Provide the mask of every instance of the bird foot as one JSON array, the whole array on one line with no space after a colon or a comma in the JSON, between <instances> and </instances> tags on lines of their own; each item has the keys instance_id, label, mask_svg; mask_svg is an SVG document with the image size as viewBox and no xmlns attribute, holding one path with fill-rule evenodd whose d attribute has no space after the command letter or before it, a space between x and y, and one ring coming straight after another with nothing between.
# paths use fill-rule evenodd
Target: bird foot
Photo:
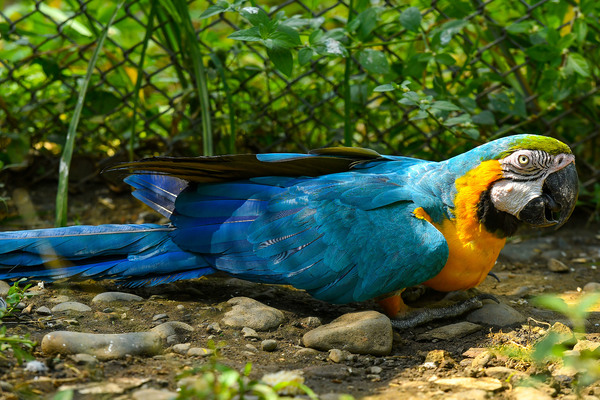
<instances>
[{"instance_id":1,"label":"bird foot","mask_svg":"<svg viewBox=\"0 0 600 400\"><path fill-rule=\"evenodd\" d=\"M451 318L459 316L465 313L483 307L482 301L488 299L495 301L496 303L500 303L494 296L484 293L480 293L465 300L458 301L446 306L417 309L398 318L391 319L392 326L396 329L407 329L436 320L446 318Z\"/></svg>"}]
</instances>

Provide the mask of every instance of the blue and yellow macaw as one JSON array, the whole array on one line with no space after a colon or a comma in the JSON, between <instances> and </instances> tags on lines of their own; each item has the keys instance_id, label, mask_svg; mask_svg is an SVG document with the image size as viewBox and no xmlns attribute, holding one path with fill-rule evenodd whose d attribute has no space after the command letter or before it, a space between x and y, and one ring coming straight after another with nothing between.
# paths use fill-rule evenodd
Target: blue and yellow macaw
<instances>
[{"instance_id":1,"label":"blue and yellow macaw","mask_svg":"<svg viewBox=\"0 0 600 400\"><path fill-rule=\"evenodd\" d=\"M309 154L274 154L179 158L153 158L119 165L112 169L131 174L124 180L134 188L133 195L170 220L170 225L145 224L82 226L0 233L0 279L28 278L37 280L76 279L116 279L133 286L152 285L208 275L219 271L254 282L285 284L303 289L316 298L335 304L384 298L405 288L422 283L442 292L474 288L487 277L506 241L522 223L537 227L561 226L571 214L577 197L578 181L573 156L568 146L553 138L531 135L518 135L499 139L442 162L432 162L406 157L381 155L371 150L351 148L320 149ZM392 301L389 311L392 315L400 305Z\"/></svg>"}]
</instances>

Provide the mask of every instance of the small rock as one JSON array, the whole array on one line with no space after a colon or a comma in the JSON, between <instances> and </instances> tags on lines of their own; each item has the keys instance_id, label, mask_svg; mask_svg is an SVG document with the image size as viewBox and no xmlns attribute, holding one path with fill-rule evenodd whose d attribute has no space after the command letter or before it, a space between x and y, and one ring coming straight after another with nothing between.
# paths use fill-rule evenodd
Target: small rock
<instances>
[{"instance_id":1,"label":"small rock","mask_svg":"<svg viewBox=\"0 0 600 400\"><path fill-rule=\"evenodd\" d=\"M42 315L51 315L52 313L52 312L48 307L42 306L38 308L37 308L35 312L36 313Z\"/></svg>"},{"instance_id":2,"label":"small rock","mask_svg":"<svg viewBox=\"0 0 600 400\"><path fill-rule=\"evenodd\" d=\"M0 381L0 393L3 391L8 392L12 392L14 389L13 385L8 382L1 380Z\"/></svg>"},{"instance_id":3,"label":"small rock","mask_svg":"<svg viewBox=\"0 0 600 400\"><path fill-rule=\"evenodd\" d=\"M514 309L507 305L502 303L499 304L495 303L484 303L483 307L468 314L466 318L469 322L494 326L497 327L504 327L523 323L527 320L523 315Z\"/></svg>"},{"instance_id":4,"label":"small rock","mask_svg":"<svg viewBox=\"0 0 600 400\"><path fill-rule=\"evenodd\" d=\"M165 341L169 340L169 337L175 336L181 342L185 341L186 338L194 331L193 327L185 323L177 321L168 321L157 326L151 329L151 332L157 333L161 338ZM173 339L171 337L171 342Z\"/></svg>"},{"instance_id":5,"label":"small rock","mask_svg":"<svg viewBox=\"0 0 600 400\"><path fill-rule=\"evenodd\" d=\"M7 282L3 281L0 280L0 296L4 297L5 296L7 295L9 290L11 286Z\"/></svg>"},{"instance_id":6,"label":"small rock","mask_svg":"<svg viewBox=\"0 0 600 400\"><path fill-rule=\"evenodd\" d=\"M567 265L555 258L552 258L548 260L548 269L553 272L557 272L562 273L569 272L570 269Z\"/></svg>"},{"instance_id":7,"label":"small rock","mask_svg":"<svg viewBox=\"0 0 600 400\"><path fill-rule=\"evenodd\" d=\"M418 336L416 340L429 340L434 339L443 340L454 339L462 337L478 331L482 329L482 326L469 322L466 321L457 323L440 327L426 332Z\"/></svg>"},{"instance_id":8,"label":"small rock","mask_svg":"<svg viewBox=\"0 0 600 400\"><path fill-rule=\"evenodd\" d=\"M72 355L71 358L76 364L85 365L94 365L98 362L97 358L89 354L83 353L77 353L79 354Z\"/></svg>"},{"instance_id":9,"label":"small rock","mask_svg":"<svg viewBox=\"0 0 600 400\"><path fill-rule=\"evenodd\" d=\"M317 377L325 379L331 379L344 380L349 374L348 367L342 364L331 364L329 365L321 365L311 366L304 369L303 370L305 376L310 377L310 376Z\"/></svg>"},{"instance_id":10,"label":"small rock","mask_svg":"<svg viewBox=\"0 0 600 400\"><path fill-rule=\"evenodd\" d=\"M587 350L593 352L600 348L600 342L593 341L587 340L579 340L575 345L573 348L574 351L579 351L579 352Z\"/></svg>"},{"instance_id":11,"label":"small rock","mask_svg":"<svg viewBox=\"0 0 600 400\"><path fill-rule=\"evenodd\" d=\"M386 355L391 352L393 338L391 322L387 316L375 311L365 311L363 312L345 314L328 324L320 326L315 329L308 332L303 336L303 342L305 346L321 350L328 350L337 348L358 354Z\"/></svg>"},{"instance_id":12,"label":"small rock","mask_svg":"<svg viewBox=\"0 0 600 400\"><path fill-rule=\"evenodd\" d=\"M489 363L493 356L490 351L484 351L479 354L472 360L471 365L472 368L483 368Z\"/></svg>"},{"instance_id":13,"label":"small rock","mask_svg":"<svg viewBox=\"0 0 600 400\"><path fill-rule=\"evenodd\" d=\"M310 316L305 318L304 318L300 321L300 325L305 328L313 329L317 327L322 325L322 321L318 317Z\"/></svg>"},{"instance_id":14,"label":"small rock","mask_svg":"<svg viewBox=\"0 0 600 400\"><path fill-rule=\"evenodd\" d=\"M95 356L101 360L105 360L121 358L127 354L134 355L153 355L158 354L162 349L160 334L153 332L140 332L116 334L98 334L62 331L57 331L46 334L42 340L41 347L43 352L48 355L57 354L72 354L85 353Z\"/></svg>"},{"instance_id":15,"label":"small rock","mask_svg":"<svg viewBox=\"0 0 600 400\"><path fill-rule=\"evenodd\" d=\"M266 339L261 342L261 349L264 351L271 352L277 349L278 344L276 340L270 339Z\"/></svg>"},{"instance_id":16,"label":"small rock","mask_svg":"<svg viewBox=\"0 0 600 400\"><path fill-rule=\"evenodd\" d=\"M525 386L515 387L510 393L510 398L516 400L552 400L553 398L548 394L543 391L537 389L533 387Z\"/></svg>"},{"instance_id":17,"label":"small rock","mask_svg":"<svg viewBox=\"0 0 600 400\"><path fill-rule=\"evenodd\" d=\"M28 361L25 366L24 370L28 372L31 372L37 374L43 374L47 372L48 372L48 367L43 363L39 361L35 360L31 361Z\"/></svg>"},{"instance_id":18,"label":"small rock","mask_svg":"<svg viewBox=\"0 0 600 400\"><path fill-rule=\"evenodd\" d=\"M222 330L219 324L215 322L216 323L210 323L206 328L207 333L210 333L217 334L222 332Z\"/></svg>"},{"instance_id":19,"label":"small rock","mask_svg":"<svg viewBox=\"0 0 600 400\"><path fill-rule=\"evenodd\" d=\"M62 303L66 302L71 301L69 296L63 295L56 295L58 296L51 297L49 300L50 302L58 304L58 303Z\"/></svg>"},{"instance_id":20,"label":"small rock","mask_svg":"<svg viewBox=\"0 0 600 400\"><path fill-rule=\"evenodd\" d=\"M141 301L145 300L141 297L130 293L120 292L104 292L97 295L92 299L92 303L96 303L103 302L103 303L119 301L124 302Z\"/></svg>"},{"instance_id":21,"label":"small rock","mask_svg":"<svg viewBox=\"0 0 600 400\"><path fill-rule=\"evenodd\" d=\"M191 346L191 344L189 343L180 343L182 344L177 344L173 345L172 349L173 351L174 352L178 354L186 355Z\"/></svg>"},{"instance_id":22,"label":"small rock","mask_svg":"<svg viewBox=\"0 0 600 400\"><path fill-rule=\"evenodd\" d=\"M261 381L272 387L277 385L283 382L288 383L294 383L291 385L286 385L277 391L278 394L288 396L293 396L299 394L304 394L304 393L300 386L304 384L304 378L301 371L295 370L283 370L273 373L265 374L261 379Z\"/></svg>"},{"instance_id":23,"label":"small rock","mask_svg":"<svg viewBox=\"0 0 600 400\"><path fill-rule=\"evenodd\" d=\"M257 353L258 351L258 349L253 345L249 343L245 345L246 348L253 353Z\"/></svg>"},{"instance_id":24,"label":"small rock","mask_svg":"<svg viewBox=\"0 0 600 400\"><path fill-rule=\"evenodd\" d=\"M247 327L243 327L241 331L244 338L249 339L258 339L260 338L258 334L254 329Z\"/></svg>"},{"instance_id":25,"label":"small rock","mask_svg":"<svg viewBox=\"0 0 600 400\"><path fill-rule=\"evenodd\" d=\"M377 366L373 366L369 368L368 369L369 373L374 374L382 374L380 373L384 370L381 367Z\"/></svg>"},{"instance_id":26,"label":"small rock","mask_svg":"<svg viewBox=\"0 0 600 400\"><path fill-rule=\"evenodd\" d=\"M157 314L152 317L152 321L157 321L165 319L168 319L168 315L163 313L161 314Z\"/></svg>"},{"instance_id":27,"label":"small rock","mask_svg":"<svg viewBox=\"0 0 600 400\"><path fill-rule=\"evenodd\" d=\"M52 308L51 312L65 312L69 311L82 312L88 312L92 310L90 307L84 304L78 302L72 301L68 301L56 305Z\"/></svg>"},{"instance_id":28,"label":"small rock","mask_svg":"<svg viewBox=\"0 0 600 400\"><path fill-rule=\"evenodd\" d=\"M191 347L187 352L187 356L205 357L211 355L215 352L211 349L195 347Z\"/></svg>"},{"instance_id":29,"label":"small rock","mask_svg":"<svg viewBox=\"0 0 600 400\"><path fill-rule=\"evenodd\" d=\"M500 380L505 382L509 380L513 384L522 380L527 379L528 375L520 371L515 370L510 368L499 366L494 367L485 368L484 372L486 376Z\"/></svg>"},{"instance_id":30,"label":"small rock","mask_svg":"<svg viewBox=\"0 0 600 400\"><path fill-rule=\"evenodd\" d=\"M449 352L444 350L432 350L427 353L425 360L425 364L431 363L435 366L443 367L456 364L455 360L454 360Z\"/></svg>"},{"instance_id":31,"label":"small rock","mask_svg":"<svg viewBox=\"0 0 600 400\"><path fill-rule=\"evenodd\" d=\"M180 311L181 311L185 310L185 306L184 306L180 304L175 307Z\"/></svg>"},{"instance_id":32,"label":"small rock","mask_svg":"<svg viewBox=\"0 0 600 400\"><path fill-rule=\"evenodd\" d=\"M297 351L294 355L296 357L314 357L320 354L320 352L314 349L310 348L302 348Z\"/></svg>"},{"instance_id":33,"label":"small rock","mask_svg":"<svg viewBox=\"0 0 600 400\"><path fill-rule=\"evenodd\" d=\"M585 285L584 284L583 291L586 292L596 292L600 291L600 283L596 282L590 282Z\"/></svg>"},{"instance_id":34,"label":"small rock","mask_svg":"<svg viewBox=\"0 0 600 400\"><path fill-rule=\"evenodd\" d=\"M179 397L176 392L172 392L167 390L160 390L148 388L149 389L141 389L137 390L130 395L135 400L173 400Z\"/></svg>"},{"instance_id":35,"label":"small rock","mask_svg":"<svg viewBox=\"0 0 600 400\"><path fill-rule=\"evenodd\" d=\"M332 361L336 363L339 363L346 360L346 353L348 352L345 352L339 349L330 349L329 352L328 358Z\"/></svg>"},{"instance_id":36,"label":"small rock","mask_svg":"<svg viewBox=\"0 0 600 400\"><path fill-rule=\"evenodd\" d=\"M234 307L225 314L222 323L235 328L249 327L258 331L264 331L274 329L284 322L285 317L282 312L272 307L267 306L253 299L245 297L235 297L226 302Z\"/></svg>"},{"instance_id":37,"label":"small rock","mask_svg":"<svg viewBox=\"0 0 600 400\"><path fill-rule=\"evenodd\" d=\"M477 389L494 392L502 389L503 387L502 383L498 379L486 377L472 378L474 377L455 377L451 378L446 378L436 379L432 382L439 385L457 387L462 387L470 389Z\"/></svg>"}]
</instances>

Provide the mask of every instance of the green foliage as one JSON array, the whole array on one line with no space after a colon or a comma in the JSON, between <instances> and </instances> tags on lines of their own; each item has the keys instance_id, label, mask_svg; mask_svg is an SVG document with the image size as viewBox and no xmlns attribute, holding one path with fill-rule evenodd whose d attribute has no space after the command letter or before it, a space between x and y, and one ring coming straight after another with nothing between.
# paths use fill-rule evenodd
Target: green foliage
<instances>
[{"instance_id":1,"label":"green foliage","mask_svg":"<svg viewBox=\"0 0 600 400\"><path fill-rule=\"evenodd\" d=\"M24 338L17 335L8 336L6 327L3 323L2 319L12 317L18 305L24 298L28 296L26 292L30 285L26 285L22 288L18 285L24 280L20 280L12 285L8 291L5 301L0 297L0 357L4 357L4 354L10 349L20 365L25 360L33 360L34 358L30 352L35 347L36 343L30 340L26 334Z\"/></svg>"}]
</instances>

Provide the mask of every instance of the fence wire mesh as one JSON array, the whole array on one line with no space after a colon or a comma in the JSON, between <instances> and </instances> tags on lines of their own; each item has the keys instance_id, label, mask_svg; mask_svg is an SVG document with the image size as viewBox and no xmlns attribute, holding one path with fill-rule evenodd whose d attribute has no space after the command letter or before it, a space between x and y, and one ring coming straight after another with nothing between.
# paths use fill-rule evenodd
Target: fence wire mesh
<instances>
[{"instance_id":1,"label":"fence wire mesh","mask_svg":"<svg viewBox=\"0 0 600 400\"><path fill-rule=\"evenodd\" d=\"M202 0L189 3L206 67L216 153L241 152L302 151L343 142L344 124L352 124L354 145L374 148L378 151L437 159L447 158L492 137L526 132L548 135L564 140L575 149L585 188L592 189L600 177L597 159L600 129L597 107L598 78L593 67L584 86L558 82L556 74L545 71L563 69L566 57L540 74L540 59L532 59L527 35L554 30L560 38L573 31L580 15L575 3L551 1L504 0L470 1L435 0L418 4L429 33L449 21L462 21L461 28L451 32L449 38L456 63L434 64L419 58L416 52L427 53L427 48L417 47L418 35L409 35L398 21L409 2L372 1L384 23L373 32L377 50L385 53L391 71L378 74L365 69L361 53L349 47L351 115L345 111L344 75L346 59L315 55L305 66L295 65L293 74L288 77L273 67L263 46L253 42L228 40L227 35L249 25L238 13L224 12L202 20L198 16L215 2ZM111 29L90 85L78 133L77 146L82 152L102 150L109 155L121 152L133 135L137 156L160 153L187 154L198 152L202 122L189 55L180 49L181 36L168 17L159 13L151 25L148 19L151 0L130 0L124 5ZM0 149L7 149L8 162L29 145L40 151L58 151L64 139L70 117L98 35L106 23L115 4L111 1L81 0L16 1L0 10ZM397 92L373 92L373 87L405 78L420 83L426 94L446 90L476 115L485 110L487 119L480 124L481 139L458 138L431 119L415 119L415 107L398 103ZM289 0L281 2L266 1L264 7L273 18L283 11L287 17L302 16L304 22L325 32L345 27L351 0ZM590 23L584 35L588 40L578 51L597 52L598 28ZM561 19L547 17L550 9L559 3L566 8ZM146 58L140 63L146 31L151 31ZM436 69L442 82L431 80L430 69ZM140 92L135 90L138 73L143 73Z\"/></svg>"}]
</instances>

